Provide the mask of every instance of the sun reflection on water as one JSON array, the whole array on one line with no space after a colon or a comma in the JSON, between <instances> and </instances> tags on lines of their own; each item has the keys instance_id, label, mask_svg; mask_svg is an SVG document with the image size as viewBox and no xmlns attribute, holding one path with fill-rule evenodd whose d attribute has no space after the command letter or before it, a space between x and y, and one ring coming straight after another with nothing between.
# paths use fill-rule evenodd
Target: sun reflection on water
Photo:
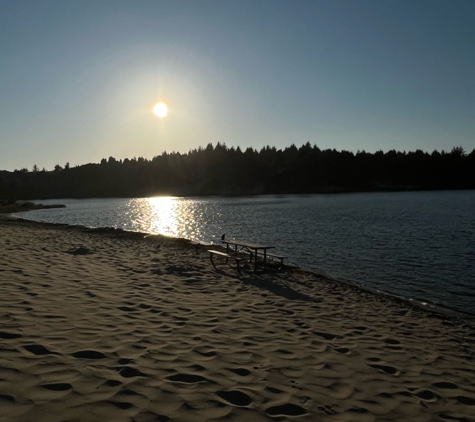
<instances>
[{"instance_id":1,"label":"sun reflection on water","mask_svg":"<svg viewBox=\"0 0 475 422\"><path fill-rule=\"evenodd\" d=\"M176 236L182 231L180 221L181 219L177 212L176 200L172 197L155 197L151 198L147 198L148 203L151 215L150 215L148 231L155 233L164 234L170 236Z\"/></svg>"},{"instance_id":2,"label":"sun reflection on water","mask_svg":"<svg viewBox=\"0 0 475 422\"><path fill-rule=\"evenodd\" d=\"M200 225L195 214L199 212L196 206L196 201L187 201L182 198L172 197L153 197L147 198L131 199L128 205L128 216L132 223L134 230L138 231L175 237L185 238L193 240L200 240L201 236Z\"/></svg>"}]
</instances>

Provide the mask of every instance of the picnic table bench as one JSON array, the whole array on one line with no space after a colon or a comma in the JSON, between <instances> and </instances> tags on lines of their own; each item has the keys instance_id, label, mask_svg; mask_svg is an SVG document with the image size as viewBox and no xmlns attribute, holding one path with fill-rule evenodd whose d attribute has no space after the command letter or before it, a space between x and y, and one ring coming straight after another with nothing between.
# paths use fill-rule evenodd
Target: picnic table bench
<instances>
[{"instance_id":1,"label":"picnic table bench","mask_svg":"<svg viewBox=\"0 0 475 422\"><path fill-rule=\"evenodd\" d=\"M235 257L239 253L247 253L250 257L249 262L253 262L251 261L254 260L254 271L256 271L259 264L262 264L265 269L267 267L268 259L266 258L272 258L280 260L280 266L284 265L283 264L283 260L287 257L274 254L270 254L267 250L275 248L275 246L259 244L236 240L222 240L223 243L226 244L226 253L229 255L234 254Z\"/></svg>"},{"instance_id":2,"label":"picnic table bench","mask_svg":"<svg viewBox=\"0 0 475 422\"><path fill-rule=\"evenodd\" d=\"M280 263L279 268L280 268L284 265L283 261L287 258L287 256L268 253L266 255L267 258L271 258L271 259L280 261ZM263 254L259 252L258 255L258 257L263 257Z\"/></svg>"},{"instance_id":3,"label":"picnic table bench","mask_svg":"<svg viewBox=\"0 0 475 422\"><path fill-rule=\"evenodd\" d=\"M237 255L240 254L245 254L249 255L249 262L254 261L254 272L257 271L258 265L262 265L266 269L270 260L276 261L280 261L279 269L284 265L283 262L287 256L269 253L268 250L275 248L275 246L259 244L236 240L224 240L223 238L222 243L226 245L226 252L209 249L211 263L216 269L216 264L214 260L215 257L224 258L225 265L229 259L235 260L238 272L240 273L240 264L243 259Z\"/></svg>"},{"instance_id":4,"label":"picnic table bench","mask_svg":"<svg viewBox=\"0 0 475 422\"><path fill-rule=\"evenodd\" d=\"M215 250L207 250L210 254L210 260L214 268L215 267L216 269L216 264L213 258L216 256L220 257L225 258L224 264L226 264L227 263L229 259L233 259L236 263L237 270L240 274L241 273L240 268L240 261L243 259L234 255L231 255L227 253Z\"/></svg>"}]
</instances>

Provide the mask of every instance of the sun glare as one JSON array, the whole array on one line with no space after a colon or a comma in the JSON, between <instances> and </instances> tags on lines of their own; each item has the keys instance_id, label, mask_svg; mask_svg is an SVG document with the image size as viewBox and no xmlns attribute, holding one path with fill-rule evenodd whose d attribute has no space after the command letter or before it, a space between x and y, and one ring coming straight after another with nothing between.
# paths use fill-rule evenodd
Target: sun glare
<instances>
[{"instance_id":1,"label":"sun glare","mask_svg":"<svg viewBox=\"0 0 475 422\"><path fill-rule=\"evenodd\" d=\"M158 102L153 108L153 111L155 115L161 118L166 117L168 113L168 108L166 104L162 102Z\"/></svg>"}]
</instances>

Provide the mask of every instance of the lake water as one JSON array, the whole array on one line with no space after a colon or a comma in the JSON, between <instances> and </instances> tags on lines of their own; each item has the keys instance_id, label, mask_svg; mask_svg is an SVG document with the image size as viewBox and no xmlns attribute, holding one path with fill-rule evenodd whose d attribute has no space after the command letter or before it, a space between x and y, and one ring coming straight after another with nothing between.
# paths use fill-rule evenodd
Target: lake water
<instances>
[{"instance_id":1,"label":"lake water","mask_svg":"<svg viewBox=\"0 0 475 422\"><path fill-rule=\"evenodd\" d=\"M271 196L231 198L177 198L167 197L127 199L50 200L41 202L45 204L64 203L68 208L32 211L19 216L38 221L83 225L90 227L108 227L187 238L205 243L218 243L222 233L227 233L225 237L276 245L276 253L287 254L289 262L336 277L358 282L364 286L402 296L408 299L435 304L475 314L475 191L440 191L432 192L370 193L297 196Z\"/></svg>"}]
</instances>

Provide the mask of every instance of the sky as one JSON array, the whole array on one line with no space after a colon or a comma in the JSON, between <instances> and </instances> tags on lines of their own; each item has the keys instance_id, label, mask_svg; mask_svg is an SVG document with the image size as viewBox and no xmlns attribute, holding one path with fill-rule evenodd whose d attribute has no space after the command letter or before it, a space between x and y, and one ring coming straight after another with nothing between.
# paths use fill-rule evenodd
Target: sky
<instances>
[{"instance_id":1,"label":"sky","mask_svg":"<svg viewBox=\"0 0 475 422\"><path fill-rule=\"evenodd\" d=\"M280 149L309 142L323 149L378 151L450 150L459 145L469 152L475 148L475 0L132 0L0 0L0 170L40 167L51 171L55 165L96 163L111 156L120 159L138 157L152 158L165 151L182 153L217 141L235 147L260 149L268 145ZM154 105L161 100L168 105L168 116L160 119L151 112Z\"/></svg>"}]
</instances>

